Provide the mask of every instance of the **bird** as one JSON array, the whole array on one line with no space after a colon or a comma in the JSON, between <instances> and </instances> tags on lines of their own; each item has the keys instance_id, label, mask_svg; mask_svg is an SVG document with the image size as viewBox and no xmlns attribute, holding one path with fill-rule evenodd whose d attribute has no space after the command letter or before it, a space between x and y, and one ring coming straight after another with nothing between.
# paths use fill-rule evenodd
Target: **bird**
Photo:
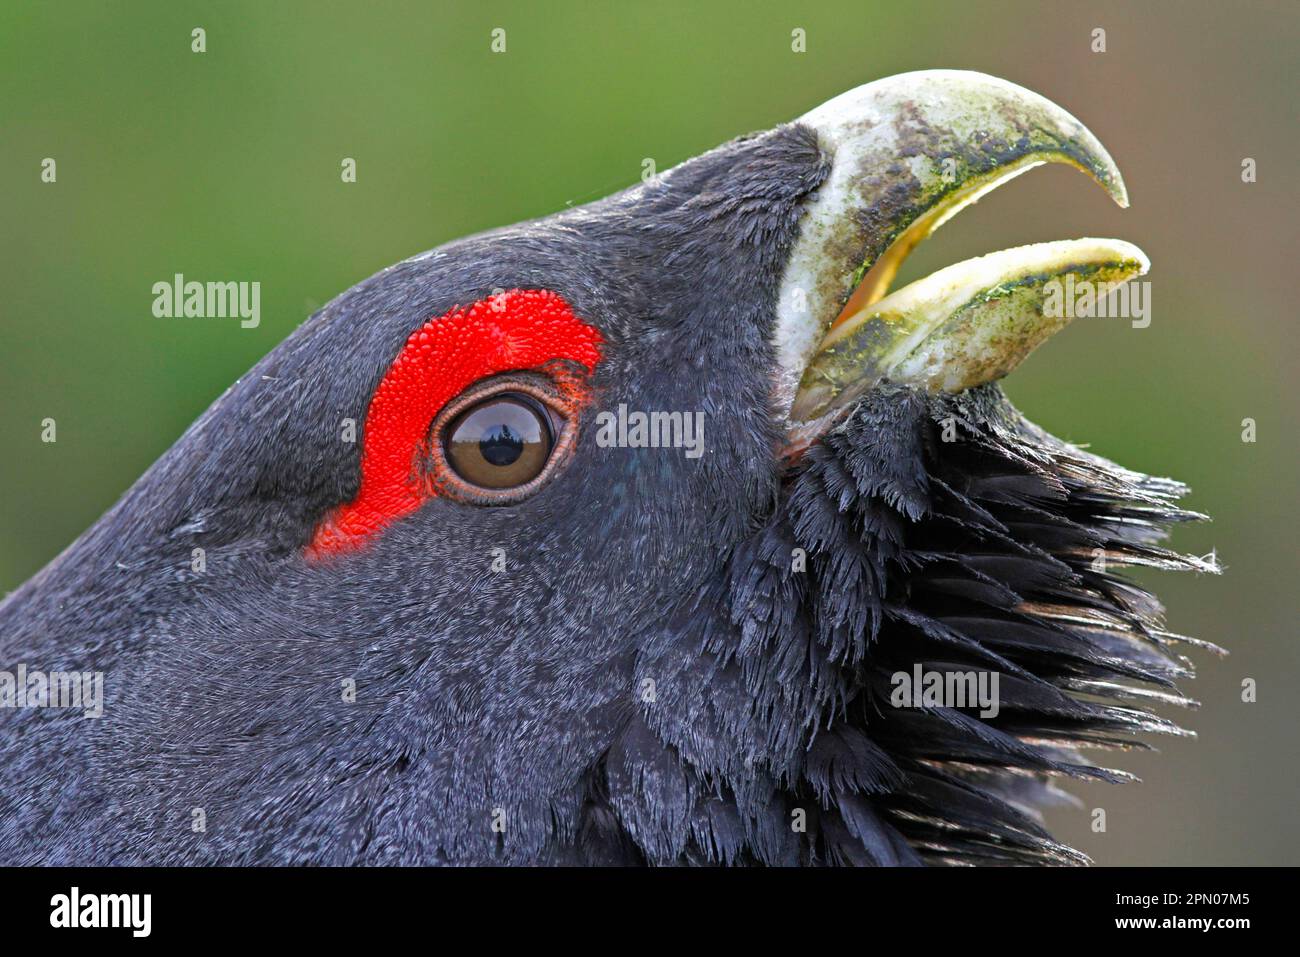
<instances>
[{"instance_id":1,"label":"bird","mask_svg":"<svg viewBox=\"0 0 1300 957\"><path fill-rule=\"evenodd\" d=\"M950 217L1008 179L1045 162L1076 166L1127 206L1120 170L1095 136L1059 105L1008 81L967 71L933 70L891 76L854 88L773 129L741 137L590 204L451 242L382 270L320 308L215 401L93 526L0 605L0 666L102 675L102 713L15 706L19 688L0 698L0 863L24 865L232 865L859 866L1085 864L1085 855L1051 836L1042 811L1069 798L1070 781L1127 781L1089 755L1145 745L1149 735L1185 733L1156 707L1191 704L1176 684L1192 674L1191 649L1216 646L1166 629L1159 600L1124 574L1130 566L1213 573L1216 564L1165 547L1172 526L1205 517L1180 506L1182 483L1131 471L1035 427L1008 401L999 381L1070 318L1050 305L1063 283L1120 285L1147 272L1144 253L1119 239L1057 240L987 254L891 289L906 255Z\"/></svg>"}]
</instances>

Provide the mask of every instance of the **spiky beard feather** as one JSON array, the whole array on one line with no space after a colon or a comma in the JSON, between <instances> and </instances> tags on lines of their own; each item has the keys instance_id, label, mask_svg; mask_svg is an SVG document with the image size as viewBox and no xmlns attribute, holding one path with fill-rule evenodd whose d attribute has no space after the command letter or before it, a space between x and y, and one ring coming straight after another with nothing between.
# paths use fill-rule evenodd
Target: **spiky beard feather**
<instances>
[{"instance_id":1,"label":"spiky beard feather","mask_svg":"<svg viewBox=\"0 0 1300 957\"><path fill-rule=\"evenodd\" d=\"M1118 781L1129 775L1098 766L1080 755L1084 749L1142 747L1138 734L1183 732L1148 709L1156 703L1192 704L1173 685L1193 671L1178 644L1213 646L1164 631L1161 606L1152 595L1114 572L1128 565L1214 572L1214 565L1158 546L1169 524L1203 518L1172 504L1186 489L1178 483L1137 474L1055 439L1024 419L994 385L956 396L925 396L907 390L878 389L792 469L770 521L731 560L725 594L705 593L665 629L674 639L643 649L637 673L693 690L645 711L607 756L589 811L612 810L610 825L641 860L780 864L1083 863L1084 855L1051 839L1038 809L1062 797L1052 783L1063 776ZM891 676L920 664L928 671L997 671L1000 712L986 721L973 709L893 707ZM730 606L731 628L700 612L716 600ZM798 570L797 548L807 552L806 571Z\"/></svg>"}]
</instances>

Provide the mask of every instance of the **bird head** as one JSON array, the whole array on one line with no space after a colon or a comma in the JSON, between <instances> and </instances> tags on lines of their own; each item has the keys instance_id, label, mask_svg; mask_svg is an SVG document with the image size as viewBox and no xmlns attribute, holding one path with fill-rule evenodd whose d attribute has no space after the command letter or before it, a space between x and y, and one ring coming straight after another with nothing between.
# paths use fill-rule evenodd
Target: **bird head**
<instances>
[{"instance_id":1,"label":"bird head","mask_svg":"<svg viewBox=\"0 0 1300 957\"><path fill-rule=\"evenodd\" d=\"M1036 816L1062 776L1118 778L1080 753L1175 727L1142 705L1182 699L1171 685L1189 670L1152 597L1117 574L1127 564L1199 567L1156 544L1166 524L1195 517L1172 504L1182 487L1127 471L1040 432L1009 405L996 382L1068 319L1046 304L1054 281L1121 282L1147 269L1141 251L1115 239L1052 242L993 253L890 290L907 253L961 208L1034 164L1076 165L1125 205L1121 175L1099 142L1067 112L1018 86L976 73L938 71L900 75L858 88L773 131L743 137L604 200L445 245L381 271L323 307L219 398L98 524L0 607L5 656L105 672L104 718L22 717L10 723L2 769L11 857L84 862L589 862L861 863L1077 861ZM953 688L995 677L996 701L901 700L899 674ZM203 835L187 826L194 807L207 809ZM36 776L58 754L60 773Z\"/></svg>"}]
</instances>

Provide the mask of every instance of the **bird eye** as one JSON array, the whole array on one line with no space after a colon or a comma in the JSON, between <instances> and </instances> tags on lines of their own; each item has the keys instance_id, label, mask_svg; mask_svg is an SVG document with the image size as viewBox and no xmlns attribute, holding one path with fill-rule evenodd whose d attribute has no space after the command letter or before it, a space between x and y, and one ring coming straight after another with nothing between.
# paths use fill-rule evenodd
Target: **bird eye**
<instances>
[{"instance_id":1,"label":"bird eye","mask_svg":"<svg viewBox=\"0 0 1300 957\"><path fill-rule=\"evenodd\" d=\"M435 494L470 505L502 505L518 503L528 498L557 476L572 456L577 440L577 415L585 396L585 381L568 364L548 363L534 370L518 370L478 381L441 408L431 425L423 468Z\"/></svg>"},{"instance_id":2,"label":"bird eye","mask_svg":"<svg viewBox=\"0 0 1300 957\"><path fill-rule=\"evenodd\" d=\"M522 393L503 393L481 401L460 412L444 431L445 460L462 480L484 489L513 489L532 481L544 471L555 444L554 431L548 411L537 401Z\"/></svg>"}]
</instances>

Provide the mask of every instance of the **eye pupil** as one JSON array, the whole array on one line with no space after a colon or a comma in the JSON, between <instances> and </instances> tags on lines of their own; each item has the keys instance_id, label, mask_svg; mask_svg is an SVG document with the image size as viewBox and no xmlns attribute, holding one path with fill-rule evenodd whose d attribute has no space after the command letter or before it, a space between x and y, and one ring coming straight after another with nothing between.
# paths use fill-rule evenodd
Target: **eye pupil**
<instances>
[{"instance_id":1,"label":"eye pupil","mask_svg":"<svg viewBox=\"0 0 1300 957\"><path fill-rule=\"evenodd\" d=\"M447 462L459 477L476 486L487 489L511 489L528 483L543 472L554 445L554 436L549 415L539 402L524 394L500 393L483 400L460 412L443 432L443 443Z\"/></svg>"},{"instance_id":2,"label":"eye pupil","mask_svg":"<svg viewBox=\"0 0 1300 957\"><path fill-rule=\"evenodd\" d=\"M491 465L501 467L510 465L519 459L524 450L524 441L505 422L498 425L490 427L479 441L480 454Z\"/></svg>"}]
</instances>

